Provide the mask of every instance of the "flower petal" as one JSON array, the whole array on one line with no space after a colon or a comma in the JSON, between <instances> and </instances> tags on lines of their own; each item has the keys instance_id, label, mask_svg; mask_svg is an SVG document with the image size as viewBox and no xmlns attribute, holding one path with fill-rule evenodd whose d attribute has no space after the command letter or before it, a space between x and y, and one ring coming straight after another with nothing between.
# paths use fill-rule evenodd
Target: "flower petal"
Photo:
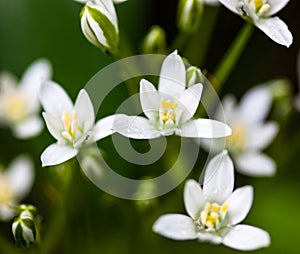
<instances>
[{"instance_id":1,"label":"flower petal","mask_svg":"<svg viewBox=\"0 0 300 254\"><path fill-rule=\"evenodd\" d=\"M218 235L213 233L207 232L198 232L197 234L199 241L204 242L208 242L214 244L218 244L222 243L222 238Z\"/></svg>"},{"instance_id":2,"label":"flower petal","mask_svg":"<svg viewBox=\"0 0 300 254\"><path fill-rule=\"evenodd\" d=\"M270 6L270 8L268 12L266 13L270 16L274 15L275 14L285 7L289 1L290 0L268 0L268 2Z\"/></svg>"},{"instance_id":3,"label":"flower petal","mask_svg":"<svg viewBox=\"0 0 300 254\"><path fill-rule=\"evenodd\" d=\"M54 82L50 81L45 81L44 83L43 81L40 91L40 100L43 107L45 111L50 113L54 116L61 119L63 111L71 112L73 108L73 104L69 97L65 91L61 86Z\"/></svg>"},{"instance_id":4,"label":"flower petal","mask_svg":"<svg viewBox=\"0 0 300 254\"><path fill-rule=\"evenodd\" d=\"M214 116L216 119L217 120L224 122L225 121L229 123L233 122L231 121L235 118L236 112L235 114L236 102L236 98L232 95L226 95L222 100L222 102L219 107L218 107Z\"/></svg>"},{"instance_id":5,"label":"flower petal","mask_svg":"<svg viewBox=\"0 0 300 254\"><path fill-rule=\"evenodd\" d=\"M79 91L79 93L76 100L74 108L75 112L77 113L78 121L79 126L83 126L84 130L82 131L84 132L88 131L94 124L95 120L95 117L93 105L87 92L83 89Z\"/></svg>"},{"instance_id":6,"label":"flower petal","mask_svg":"<svg viewBox=\"0 0 300 254\"><path fill-rule=\"evenodd\" d=\"M135 116L128 116L125 115L118 117L114 123L113 128L113 130L124 136L131 138L138 139L151 139L156 138L160 136L160 132L154 128L151 124L149 120L143 117Z\"/></svg>"},{"instance_id":7,"label":"flower petal","mask_svg":"<svg viewBox=\"0 0 300 254\"><path fill-rule=\"evenodd\" d=\"M7 204L1 205L0 203L0 220L4 221L8 221L12 219L12 218L16 216L17 212L13 209L10 208L10 205L5 205Z\"/></svg>"},{"instance_id":8,"label":"flower petal","mask_svg":"<svg viewBox=\"0 0 300 254\"><path fill-rule=\"evenodd\" d=\"M248 142L249 142L248 146L252 149L256 150L258 149L262 149L268 146L273 140L278 132L279 128L278 124L275 122L268 122L268 123L260 125L252 126L249 130L249 138Z\"/></svg>"},{"instance_id":9,"label":"flower petal","mask_svg":"<svg viewBox=\"0 0 300 254\"><path fill-rule=\"evenodd\" d=\"M228 154L228 153L225 149L223 152L217 155L211 159L207 166L205 170L203 189L206 199L212 202L216 202L222 204L229 196L232 192L234 185L234 169L232 161Z\"/></svg>"},{"instance_id":10,"label":"flower petal","mask_svg":"<svg viewBox=\"0 0 300 254\"><path fill-rule=\"evenodd\" d=\"M19 200L26 196L29 192L33 184L34 178L34 171L32 161L27 156L23 155L22 155L13 160L13 161L8 168L7 177L7 178L9 182L9 186L15 197Z\"/></svg>"},{"instance_id":11,"label":"flower petal","mask_svg":"<svg viewBox=\"0 0 300 254\"><path fill-rule=\"evenodd\" d=\"M0 91L1 93L6 92L9 90L12 90L17 88L18 81L17 77L13 74L7 71L1 71L0 76Z\"/></svg>"},{"instance_id":12,"label":"flower petal","mask_svg":"<svg viewBox=\"0 0 300 254\"><path fill-rule=\"evenodd\" d=\"M190 217L194 219L198 219L200 215L200 213L203 208L205 204L205 199L204 194L201 188L199 183L194 180L188 180L185 185L184 190L184 200L185 208Z\"/></svg>"},{"instance_id":13,"label":"flower petal","mask_svg":"<svg viewBox=\"0 0 300 254\"><path fill-rule=\"evenodd\" d=\"M124 116L123 114L117 114L115 115L111 115L103 118L97 121L94 127L93 136L93 141L97 141L110 135L114 133L113 127L115 122L119 117Z\"/></svg>"},{"instance_id":14,"label":"flower petal","mask_svg":"<svg viewBox=\"0 0 300 254\"><path fill-rule=\"evenodd\" d=\"M176 134L182 136L182 137L201 138L218 138L222 137L229 136L232 134L231 128L227 125L221 122L215 120L205 119L197 119L195 120L191 120L186 123L185 122L179 130L178 130Z\"/></svg>"},{"instance_id":15,"label":"flower petal","mask_svg":"<svg viewBox=\"0 0 300 254\"><path fill-rule=\"evenodd\" d=\"M263 85L258 85L251 89L245 94L240 103L240 105L238 111L239 118L242 118L242 120L247 122L248 123L256 123L265 119L270 110L270 106L272 99L272 95L271 91L267 86Z\"/></svg>"},{"instance_id":16,"label":"flower petal","mask_svg":"<svg viewBox=\"0 0 300 254\"><path fill-rule=\"evenodd\" d=\"M293 37L286 24L278 17L274 17L270 18L260 19L256 21L255 20L255 25L267 35L274 41L279 44L289 47L292 43L293 41Z\"/></svg>"},{"instance_id":17,"label":"flower petal","mask_svg":"<svg viewBox=\"0 0 300 254\"><path fill-rule=\"evenodd\" d=\"M219 4L219 0L203 0L204 3L211 6L218 6Z\"/></svg>"},{"instance_id":18,"label":"flower petal","mask_svg":"<svg viewBox=\"0 0 300 254\"><path fill-rule=\"evenodd\" d=\"M239 250L244 251L248 251L257 249L269 246L270 244L270 238L269 234L265 231L259 228L247 225L236 225L227 233L223 239L223 244L229 247Z\"/></svg>"},{"instance_id":19,"label":"flower petal","mask_svg":"<svg viewBox=\"0 0 300 254\"><path fill-rule=\"evenodd\" d=\"M77 155L77 150L69 146L67 146L56 144L52 144L45 149L41 156L42 165L43 167L47 166L51 166L55 165L60 164L72 158Z\"/></svg>"},{"instance_id":20,"label":"flower petal","mask_svg":"<svg viewBox=\"0 0 300 254\"><path fill-rule=\"evenodd\" d=\"M184 108L183 107L183 112L181 118L181 122L185 122L193 117L198 107L200 100L203 88L203 85L199 83L191 86L189 88L182 92L178 100Z\"/></svg>"},{"instance_id":21,"label":"flower petal","mask_svg":"<svg viewBox=\"0 0 300 254\"><path fill-rule=\"evenodd\" d=\"M27 119L14 127L14 134L16 137L24 139L36 136L40 133L43 127L43 124L40 118L41 117L34 116Z\"/></svg>"},{"instance_id":22,"label":"flower petal","mask_svg":"<svg viewBox=\"0 0 300 254\"><path fill-rule=\"evenodd\" d=\"M237 9L238 1L236 0L220 0L218 1L231 11L239 15L240 15L240 14Z\"/></svg>"},{"instance_id":23,"label":"flower petal","mask_svg":"<svg viewBox=\"0 0 300 254\"><path fill-rule=\"evenodd\" d=\"M225 202L228 206L227 215L228 213L229 223L230 225L234 225L244 220L248 213L252 205L253 199L253 187L251 186L246 186L239 188L234 191Z\"/></svg>"},{"instance_id":24,"label":"flower petal","mask_svg":"<svg viewBox=\"0 0 300 254\"><path fill-rule=\"evenodd\" d=\"M29 102L30 102L28 111L31 112L37 112L39 109L39 101L38 96L40 89L42 81L48 80L51 79L52 73L52 69L51 65L49 61L45 59L39 59L35 61L26 69L26 70L22 77L21 81L20 82L20 88L24 94L26 94L28 98L30 98Z\"/></svg>"},{"instance_id":25,"label":"flower petal","mask_svg":"<svg viewBox=\"0 0 300 254\"><path fill-rule=\"evenodd\" d=\"M256 152L249 152L238 156L235 161L236 161L237 167L237 171L243 174L250 176L272 176L275 174L276 170L276 165L273 159L264 154Z\"/></svg>"},{"instance_id":26,"label":"flower petal","mask_svg":"<svg viewBox=\"0 0 300 254\"><path fill-rule=\"evenodd\" d=\"M153 227L153 231L166 237L175 240L189 240L196 239L197 237L196 231L193 222L191 218L185 215L177 214L167 214L162 216L154 223Z\"/></svg>"},{"instance_id":27,"label":"flower petal","mask_svg":"<svg viewBox=\"0 0 300 254\"><path fill-rule=\"evenodd\" d=\"M154 119L157 115L160 107L160 100L159 95L155 87L148 81L144 79L143 78L140 82L140 93L139 91L141 104L144 113L149 119L154 120Z\"/></svg>"},{"instance_id":28,"label":"flower petal","mask_svg":"<svg viewBox=\"0 0 300 254\"><path fill-rule=\"evenodd\" d=\"M185 89L185 84L186 80L185 73L185 67L183 62L181 58L177 53L177 51L174 51L174 52L167 56L162 65L159 82L158 89L159 92L162 93L172 96L174 98L178 98L178 97Z\"/></svg>"},{"instance_id":29,"label":"flower petal","mask_svg":"<svg viewBox=\"0 0 300 254\"><path fill-rule=\"evenodd\" d=\"M46 123L47 128L50 133L56 140L61 141L63 140L63 138L61 134L64 128L61 121L56 117L52 115L53 114L47 112L43 112L42 114Z\"/></svg>"}]
</instances>

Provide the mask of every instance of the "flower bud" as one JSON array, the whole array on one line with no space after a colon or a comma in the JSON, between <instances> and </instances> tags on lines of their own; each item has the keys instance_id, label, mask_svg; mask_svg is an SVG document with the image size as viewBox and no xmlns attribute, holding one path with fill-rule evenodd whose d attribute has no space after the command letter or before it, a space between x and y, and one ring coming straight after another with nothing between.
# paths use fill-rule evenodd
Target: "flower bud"
<instances>
[{"instance_id":1,"label":"flower bud","mask_svg":"<svg viewBox=\"0 0 300 254\"><path fill-rule=\"evenodd\" d=\"M187 85L188 87L198 83L203 83L204 81L204 76L199 68L195 67L196 66L192 66L188 68L186 72Z\"/></svg>"},{"instance_id":2,"label":"flower bud","mask_svg":"<svg viewBox=\"0 0 300 254\"><path fill-rule=\"evenodd\" d=\"M163 29L159 26L152 26L149 31L145 37L142 44L142 50L141 48L142 53L149 54L157 54L161 53L162 54L166 52L166 50L167 46L165 33Z\"/></svg>"},{"instance_id":3,"label":"flower bud","mask_svg":"<svg viewBox=\"0 0 300 254\"><path fill-rule=\"evenodd\" d=\"M32 214L28 211L26 210L22 212L21 212L19 216L20 217L15 218L15 219L12 225L12 230L16 243L17 247L23 248L27 248L28 247L35 242L36 238L36 228Z\"/></svg>"},{"instance_id":4,"label":"flower bud","mask_svg":"<svg viewBox=\"0 0 300 254\"><path fill-rule=\"evenodd\" d=\"M104 51L108 51L109 53L114 54L117 50L119 38L118 26L117 22L117 18L114 6L112 0L96 0L92 1L88 1L82 10L81 15L81 25L82 31L85 36L91 43L100 48Z\"/></svg>"},{"instance_id":5,"label":"flower bud","mask_svg":"<svg viewBox=\"0 0 300 254\"><path fill-rule=\"evenodd\" d=\"M191 33L195 32L198 28L200 24L201 18L202 18L203 4L201 0L180 0L178 7L178 13L177 24L180 31L186 33Z\"/></svg>"}]
</instances>

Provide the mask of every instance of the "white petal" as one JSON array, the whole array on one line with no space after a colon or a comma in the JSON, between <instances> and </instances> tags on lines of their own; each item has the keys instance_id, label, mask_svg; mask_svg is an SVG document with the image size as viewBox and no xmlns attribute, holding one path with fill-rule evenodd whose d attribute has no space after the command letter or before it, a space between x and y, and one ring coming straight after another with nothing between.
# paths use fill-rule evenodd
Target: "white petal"
<instances>
[{"instance_id":1,"label":"white petal","mask_svg":"<svg viewBox=\"0 0 300 254\"><path fill-rule=\"evenodd\" d=\"M234 118L235 118L236 98L232 95L226 95L222 100L222 102L219 107L218 107L214 116L215 116L216 120L223 121L221 122L227 121L225 122L231 123Z\"/></svg>"},{"instance_id":2,"label":"white petal","mask_svg":"<svg viewBox=\"0 0 300 254\"><path fill-rule=\"evenodd\" d=\"M143 78L140 82L140 93L139 91L141 105L144 113L149 119L154 120L154 119L157 115L160 107L160 98L158 93L155 87L148 81L144 79Z\"/></svg>"},{"instance_id":3,"label":"white petal","mask_svg":"<svg viewBox=\"0 0 300 254\"><path fill-rule=\"evenodd\" d=\"M205 170L203 190L207 200L221 204L225 201L225 200L232 192L234 185L234 169L232 161L228 154L226 150L212 158L208 164Z\"/></svg>"},{"instance_id":4,"label":"white petal","mask_svg":"<svg viewBox=\"0 0 300 254\"><path fill-rule=\"evenodd\" d=\"M292 43L293 41L293 37L286 24L278 17L274 17L270 18L260 19L255 22L255 25L260 29L274 41L279 44L289 47Z\"/></svg>"},{"instance_id":5,"label":"white petal","mask_svg":"<svg viewBox=\"0 0 300 254\"><path fill-rule=\"evenodd\" d=\"M40 118L41 117L34 116L27 119L14 127L14 134L16 137L24 139L36 136L40 133L43 127L43 124Z\"/></svg>"},{"instance_id":6,"label":"white petal","mask_svg":"<svg viewBox=\"0 0 300 254\"><path fill-rule=\"evenodd\" d=\"M238 112L239 117L244 121L248 122L249 123L256 123L265 119L270 109L270 105L272 100L272 96L271 91L266 85L258 85L260 86L256 86L248 91L241 100Z\"/></svg>"},{"instance_id":7,"label":"white petal","mask_svg":"<svg viewBox=\"0 0 300 254\"><path fill-rule=\"evenodd\" d=\"M247 251L254 250L260 248L266 247L270 245L270 238L269 234L265 231L259 228L247 225L238 225L236 226L235 226L227 233L223 239L223 244L227 246L238 250Z\"/></svg>"},{"instance_id":8,"label":"white petal","mask_svg":"<svg viewBox=\"0 0 300 254\"><path fill-rule=\"evenodd\" d=\"M85 7L81 18L81 28L83 33L88 40L90 42L96 46L98 47L99 45L99 43L94 33L91 29L90 25L88 21L88 15L91 16L88 13L88 9L86 8Z\"/></svg>"},{"instance_id":9,"label":"white petal","mask_svg":"<svg viewBox=\"0 0 300 254\"><path fill-rule=\"evenodd\" d=\"M166 237L175 240L187 240L196 239L197 237L196 231L193 222L191 218L187 216L179 214L167 214L162 216L157 220L153 226L153 231Z\"/></svg>"},{"instance_id":10,"label":"white petal","mask_svg":"<svg viewBox=\"0 0 300 254\"><path fill-rule=\"evenodd\" d=\"M64 162L76 156L77 152L75 149L69 146L65 146L56 144L52 144L45 149L41 156L42 165L43 167L47 166L51 166L59 164Z\"/></svg>"},{"instance_id":11,"label":"white petal","mask_svg":"<svg viewBox=\"0 0 300 254\"><path fill-rule=\"evenodd\" d=\"M84 128L84 132L88 131L94 124L95 120L95 117L93 105L87 92L83 89L79 92L79 93L75 103L74 109L77 114L78 120L78 124Z\"/></svg>"},{"instance_id":12,"label":"white petal","mask_svg":"<svg viewBox=\"0 0 300 254\"><path fill-rule=\"evenodd\" d=\"M8 169L7 175L9 183L10 188L14 195L18 200L21 199L27 195L31 188L34 180L34 172L33 165L29 157L23 155L16 158L11 164Z\"/></svg>"},{"instance_id":13,"label":"white petal","mask_svg":"<svg viewBox=\"0 0 300 254\"><path fill-rule=\"evenodd\" d=\"M268 123L260 125L253 126L249 129L249 133L250 137L248 142L249 142L248 146L253 150L262 149L268 146L273 140L278 132L279 128L278 124L275 122L268 122Z\"/></svg>"},{"instance_id":14,"label":"white petal","mask_svg":"<svg viewBox=\"0 0 300 254\"><path fill-rule=\"evenodd\" d=\"M156 138L160 136L160 132L154 128L151 124L149 120L143 117L135 116L127 116L123 115L123 116L118 117L114 123L113 130L124 136L131 138L138 139L151 139Z\"/></svg>"},{"instance_id":15,"label":"white petal","mask_svg":"<svg viewBox=\"0 0 300 254\"><path fill-rule=\"evenodd\" d=\"M232 134L231 128L227 125L221 122L215 120L205 119L198 119L194 120L191 120L186 123L183 124L181 128L177 131L177 135L179 135L183 137L206 138L217 138L229 136Z\"/></svg>"},{"instance_id":16,"label":"white petal","mask_svg":"<svg viewBox=\"0 0 300 254\"><path fill-rule=\"evenodd\" d=\"M91 0L73 0L80 3L86 3Z\"/></svg>"},{"instance_id":17,"label":"white petal","mask_svg":"<svg viewBox=\"0 0 300 254\"><path fill-rule=\"evenodd\" d=\"M158 89L159 92L172 96L174 98L178 98L178 97L185 89L186 76L185 75L185 67L183 62L181 58L177 53L177 51L174 51L174 52L167 56L162 65L159 82Z\"/></svg>"},{"instance_id":18,"label":"white petal","mask_svg":"<svg viewBox=\"0 0 300 254\"><path fill-rule=\"evenodd\" d=\"M58 118L61 118L64 111L71 113L73 108L73 104L69 97L65 91L61 86L54 82L50 81L45 81L44 83L43 81L40 91L40 100L43 107L45 111L50 113L54 116Z\"/></svg>"},{"instance_id":19,"label":"white petal","mask_svg":"<svg viewBox=\"0 0 300 254\"><path fill-rule=\"evenodd\" d=\"M222 238L218 235L213 233L205 232L199 232L197 233L199 241L204 242L208 242L214 244L218 244L222 243Z\"/></svg>"},{"instance_id":20,"label":"white petal","mask_svg":"<svg viewBox=\"0 0 300 254\"><path fill-rule=\"evenodd\" d=\"M190 217L194 219L198 219L200 215L200 213L203 208L205 204L205 198L202 190L199 183L194 180L188 180L185 185L184 190L184 200L185 208Z\"/></svg>"},{"instance_id":21,"label":"white petal","mask_svg":"<svg viewBox=\"0 0 300 254\"><path fill-rule=\"evenodd\" d=\"M16 216L16 211L12 209L11 209L9 205L1 205L0 203L0 220L4 221L8 221L12 219L12 218Z\"/></svg>"},{"instance_id":22,"label":"white petal","mask_svg":"<svg viewBox=\"0 0 300 254\"><path fill-rule=\"evenodd\" d=\"M236 0L220 0L218 1L231 11L235 13L240 15L240 14L237 9L238 1Z\"/></svg>"},{"instance_id":23,"label":"white petal","mask_svg":"<svg viewBox=\"0 0 300 254\"><path fill-rule=\"evenodd\" d=\"M126 0L114 0L112 1L116 4L122 3L128 1Z\"/></svg>"},{"instance_id":24,"label":"white petal","mask_svg":"<svg viewBox=\"0 0 300 254\"><path fill-rule=\"evenodd\" d=\"M198 107L200 100L203 88L203 85L199 83L191 86L189 88L182 92L178 100L184 108L183 107L183 112L181 117L181 121L184 122L192 118L196 111Z\"/></svg>"},{"instance_id":25,"label":"white petal","mask_svg":"<svg viewBox=\"0 0 300 254\"><path fill-rule=\"evenodd\" d=\"M0 76L0 91L1 93L5 92L9 90L16 89L17 87L18 81L17 77L13 74L7 71L1 71Z\"/></svg>"},{"instance_id":26,"label":"white petal","mask_svg":"<svg viewBox=\"0 0 300 254\"><path fill-rule=\"evenodd\" d=\"M289 1L290 0L268 0L269 6L270 4L270 10L266 13L270 16L274 15L275 14L285 7Z\"/></svg>"},{"instance_id":27,"label":"white petal","mask_svg":"<svg viewBox=\"0 0 300 254\"><path fill-rule=\"evenodd\" d=\"M63 138L61 134L64 129L63 125L62 124L61 120L54 116L50 113L46 112L43 112L42 114L46 123L47 128L50 133L55 139L59 141L63 140Z\"/></svg>"},{"instance_id":28,"label":"white petal","mask_svg":"<svg viewBox=\"0 0 300 254\"><path fill-rule=\"evenodd\" d=\"M95 35L98 42L106 47L110 47L109 46L104 35L103 30L99 27L98 23L94 20L90 13L88 9L85 10L87 11L83 14L87 15L85 17L88 23L89 28L87 30L83 30L83 31L87 31L89 34L91 31L91 35L87 37L91 43L92 42L95 45L97 45L97 42L93 42ZM82 28L84 26L83 22L82 24ZM89 5L90 1L89 3L86 5ZM82 18L84 18L83 16Z\"/></svg>"},{"instance_id":29,"label":"white petal","mask_svg":"<svg viewBox=\"0 0 300 254\"><path fill-rule=\"evenodd\" d=\"M114 126L114 122L121 116L125 116L121 114L117 114L115 115L111 115L103 118L97 121L94 127L93 141L97 141L114 133L113 126Z\"/></svg>"},{"instance_id":30,"label":"white petal","mask_svg":"<svg viewBox=\"0 0 300 254\"><path fill-rule=\"evenodd\" d=\"M228 208L227 212L229 219L229 223L230 225L234 225L244 220L248 213L252 205L253 199L253 187L251 186L246 186L239 188L234 191L225 202L226 204L227 202Z\"/></svg>"},{"instance_id":31,"label":"white petal","mask_svg":"<svg viewBox=\"0 0 300 254\"><path fill-rule=\"evenodd\" d=\"M240 155L236 158L237 170L239 172L249 176L272 176L275 174L276 170L276 165L273 159L264 154L255 152L249 152L244 154Z\"/></svg>"},{"instance_id":32,"label":"white petal","mask_svg":"<svg viewBox=\"0 0 300 254\"><path fill-rule=\"evenodd\" d=\"M45 59L39 59L35 61L27 68L27 69L22 77L21 81L20 82L20 88L24 94L26 94L29 99L30 97L29 112L37 112L39 109L39 101L38 96L40 89L42 81L43 81L51 79L52 73L52 69L51 65L49 61Z\"/></svg>"}]
</instances>

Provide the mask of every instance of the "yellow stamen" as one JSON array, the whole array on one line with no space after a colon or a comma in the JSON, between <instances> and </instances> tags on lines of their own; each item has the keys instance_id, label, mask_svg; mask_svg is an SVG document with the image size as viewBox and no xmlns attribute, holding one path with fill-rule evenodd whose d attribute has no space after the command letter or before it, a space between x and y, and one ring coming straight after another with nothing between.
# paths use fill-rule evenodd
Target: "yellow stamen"
<instances>
[{"instance_id":1,"label":"yellow stamen","mask_svg":"<svg viewBox=\"0 0 300 254\"><path fill-rule=\"evenodd\" d=\"M169 121L170 120L174 122L176 119L176 115L175 110L177 109L178 105L176 102L168 101L166 101L162 99L161 101L160 116L161 121L163 121L165 123Z\"/></svg>"},{"instance_id":2,"label":"yellow stamen","mask_svg":"<svg viewBox=\"0 0 300 254\"><path fill-rule=\"evenodd\" d=\"M259 10L263 5L263 0L253 0L255 8L257 9L255 10Z\"/></svg>"},{"instance_id":3,"label":"yellow stamen","mask_svg":"<svg viewBox=\"0 0 300 254\"><path fill-rule=\"evenodd\" d=\"M231 126L232 128L232 136L228 137L227 140L227 145L228 147L239 151L244 149L246 144L247 132L247 127L242 124L236 124Z\"/></svg>"},{"instance_id":4,"label":"yellow stamen","mask_svg":"<svg viewBox=\"0 0 300 254\"><path fill-rule=\"evenodd\" d=\"M81 130L78 125L77 120L77 115L76 111L72 111L72 112L71 116L67 111L64 111L62 114L62 122L64 127L64 131L61 133L64 138L70 141L74 141L76 136L76 132Z\"/></svg>"},{"instance_id":5,"label":"yellow stamen","mask_svg":"<svg viewBox=\"0 0 300 254\"><path fill-rule=\"evenodd\" d=\"M228 204L226 203L224 203L221 207L220 209L223 214L225 214L227 212L228 208Z\"/></svg>"}]
</instances>

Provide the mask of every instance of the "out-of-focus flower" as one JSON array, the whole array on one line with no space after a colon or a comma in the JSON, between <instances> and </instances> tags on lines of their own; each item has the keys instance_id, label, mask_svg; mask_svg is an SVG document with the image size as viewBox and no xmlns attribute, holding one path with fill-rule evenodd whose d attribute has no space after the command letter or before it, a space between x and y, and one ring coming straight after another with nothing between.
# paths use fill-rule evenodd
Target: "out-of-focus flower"
<instances>
[{"instance_id":1,"label":"out-of-focus flower","mask_svg":"<svg viewBox=\"0 0 300 254\"><path fill-rule=\"evenodd\" d=\"M184 137L205 137L210 138L223 137L231 135L231 131L230 127L223 123L218 121L207 119L201 119L191 120L199 104L202 91L202 84L199 83L191 86L186 89L186 73L184 63L176 51L167 56L162 65L158 87L158 91L149 81L142 79L140 83L140 99L142 108L144 113L148 118L137 116L121 116L114 122L114 130L123 135L130 138L141 139L150 139L174 134Z\"/></svg>"},{"instance_id":2,"label":"out-of-focus flower","mask_svg":"<svg viewBox=\"0 0 300 254\"><path fill-rule=\"evenodd\" d=\"M142 47L141 49L142 53L149 54L162 54L166 52L167 44L166 40L165 31L159 26L152 26L149 31L145 37L142 43Z\"/></svg>"},{"instance_id":3,"label":"out-of-focus flower","mask_svg":"<svg viewBox=\"0 0 300 254\"><path fill-rule=\"evenodd\" d=\"M233 12L248 20L261 30L274 41L279 44L289 47L292 43L293 37L286 24L278 17L271 17L277 13L285 7L289 0L219 0L223 5Z\"/></svg>"},{"instance_id":4,"label":"out-of-focus flower","mask_svg":"<svg viewBox=\"0 0 300 254\"><path fill-rule=\"evenodd\" d=\"M79 93L74 106L67 94L60 85L50 81L46 81L42 85L40 92L40 97L41 103L44 109L43 116L50 134L57 140L57 143L51 145L42 153L41 157L42 165L47 166L56 165L64 162L76 156L83 144L99 141L98 140L112 134L112 127L114 120L117 115L108 116L100 120L95 123L95 116L93 106L88 94L83 88Z\"/></svg>"},{"instance_id":5,"label":"out-of-focus flower","mask_svg":"<svg viewBox=\"0 0 300 254\"><path fill-rule=\"evenodd\" d=\"M12 218L15 214L15 210L10 207L17 205L21 199L23 199L29 192L32 186L34 178L34 172L32 163L28 157L24 156L19 156L11 163L5 171L0 168L0 220L8 220Z\"/></svg>"},{"instance_id":6,"label":"out-of-focus flower","mask_svg":"<svg viewBox=\"0 0 300 254\"><path fill-rule=\"evenodd\" d=\"M251 176L270 176L274 175L276 168L276 164L270 157L260 151L269 145L275 137L278 131L278 123L269 121L265 124L264 120L269 112L272 99L272 92L269 86L265 85L260 85L253 88L246 93L242 99L239 105L236 105L236 99L231 95L226 95L222 102L223 107L218 108L215 115L216 119L223 119L225 113L225 117L228 124L232 129L232 136L226 139L226 148L230 151L239 172ZM212 151L219 151L225 143L220 140L209 140L213 143ZM203 139L202 141L203 147L209 149L211 143Z\"/></svg>"},{"instance_id":7,"label":"out-of-focus flower","mask_svg":"<svg viewBox=\"0 0 300 254\"><path fill-rule=\"evenodd\" d=\"M300 111L300 50L298 53L297 63L297 67L298 81L298 85L299 91L297 96L295 100L295 104L296 108Z\"/></svg>"},{"instance_id":8,"label":"out-of-focus flower","mask_svg":"<svg viewBox=\"0 0 300 254\"><path fill-rule=\"evenodd\" d=\"M41 119L38 115L40 108L38 94L42 80L50 79L52 71L49 62L43 59L41 59L32 63L25 72L18 85L17 78L11 73L4 71L0 74L0 125L8 126L12 129L15 136L19 138L27 138L35 136L39 134L43 127Z\"/></svg>"},{"instance_id":9,"label":"out-of-focus flower","mask_svg":"<svg viewBox=\"0 0 300 254\"><path fill-rule=\"evenodd\" d=\"M185 208L189 216L181 214L167 214L160 217L153 226L153 231L173 240L188 240L197 239L200 241L206 241L215 244L222 244L235 249L245 251L253 250L270 245L270 237L267 232L259 228L243 224L239 224L247 215L252 205L253 197L253 190L252 186L246 186L236 189L233 193L234 181L234 170L232 162L226 151L225 151L211 159L206 169L203 188L194 180L188 180L185 185L184 192L184 200Z\"/></svg>"},{"instance_id":10,"label":"out-of-focus flower","mask_svg":"<svg viewBox=\"0 0 300 254\"><path fill-rule=\"evenodd\" d=\"M16 217L12 225L12 230L16 243L17 247L22 248L27 248L32 244L35 242L37 233L36 232L36 226L35 219L37 212L36 208L34 206L28 205L21 205L19 208L19 213L18 217Z\"/></svg>"},{"instance_id":11,"label":"out-of-focus flower","mask_svg":"<svg viewBox=\"0 0 300 254\"><path fill-rule=\"evenodd\" d=\"M97 47L101 48L102 50L110 52L111 54L115 54L117 51L119 39L119 33L117 17L116 11L113 3L120 3L125 1L99 0L93 0L89 1L80 1L78 2L86 3L82 10L81 15L81 28L83 33L88 40Z\"/></svg>"}]
</instances>

